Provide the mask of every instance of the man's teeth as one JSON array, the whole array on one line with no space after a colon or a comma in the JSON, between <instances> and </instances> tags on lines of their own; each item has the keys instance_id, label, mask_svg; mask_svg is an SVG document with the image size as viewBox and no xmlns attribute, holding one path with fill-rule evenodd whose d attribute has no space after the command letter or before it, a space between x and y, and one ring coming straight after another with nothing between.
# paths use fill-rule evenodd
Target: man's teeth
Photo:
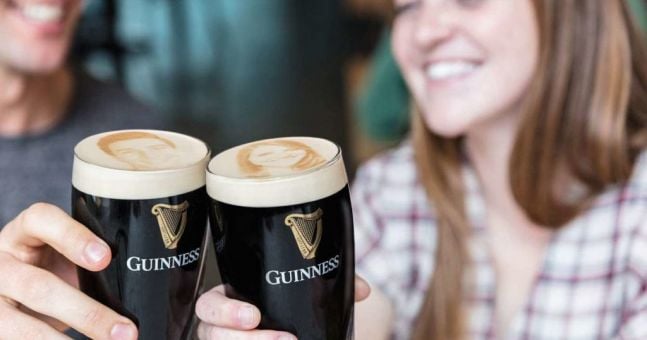
<instances>
[{"instance_id":1,"label":"man's teeth","mask_svg":"<svg viewBox=\"0 0 647 340\"><path fill-rule=\"evenodd\" d=\"M55 22L60 21L63 15L63 9L61 6L45 4L27 4L23 6L22 11L23 15L29 20L40 23Z\"/></svg>"},{"instance_id":2,"label":"man's teeth","mask_svg":"<svg viewBox=\"0 0 647 340\"><path fill-rule=\"evenodd\" d=\"M450 62L440 62L434 63L428 66L426 70L427 76L433 80L439 80L457 76L461 76L467 74L471 72L477 68L476 64L471 62L457 61Z\"/></svg>"}]
</instances>

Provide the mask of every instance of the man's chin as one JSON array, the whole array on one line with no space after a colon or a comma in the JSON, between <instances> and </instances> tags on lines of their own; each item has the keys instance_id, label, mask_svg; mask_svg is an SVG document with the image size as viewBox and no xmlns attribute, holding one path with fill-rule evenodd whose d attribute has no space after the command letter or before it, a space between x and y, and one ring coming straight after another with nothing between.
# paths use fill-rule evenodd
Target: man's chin
<instances>
[{"instance_id":1,"label":"man's chin","mask_svg":"<svg viewBox=\"0 0 647 340\"><path fill-rule=\"evenodd\" d=\"M5 68L12 70L17 73L34 76L44 76L52 74L64 68L66 64L66 58L67 54L62 52L51 53L35 53L31 55L25 55L20 58L12 58L15 60L4 61L0 59L0 66L1 68L3 63Z\"/></svg>"},{"instance_id":2,"label":"man's chin","mask_svg":"<svg viewBox=\"0 0 647 340\"><path fill-rule=\"evenodd\" d=\"M65 65L63 62L59 64L49 65L41 65L29 67L24 67L17 70L19 72L26 75L36 77L41 76L47 76L52 75L63 69Z\"/></svg>"}]
</instances>

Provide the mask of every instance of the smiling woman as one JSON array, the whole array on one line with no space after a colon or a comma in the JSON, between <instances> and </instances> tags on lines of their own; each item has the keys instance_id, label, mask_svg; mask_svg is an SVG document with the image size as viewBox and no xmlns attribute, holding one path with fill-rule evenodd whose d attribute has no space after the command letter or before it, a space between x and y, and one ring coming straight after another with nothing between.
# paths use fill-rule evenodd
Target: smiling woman
<instances>
[{"instance_id":1,"label":"smiling woman","mask_svg":"<svg viewBox=\"0 0 647 340\"><path fill-rule=\"evenodd\" d=\"M393 51L404 77L426 123L434 133L448 137L453 137L500 120L514 120L522 94L526 91L536 69L538 61L539 38L535 13L529 1L421 1L399 0L395 2L398 14L393 25Z\"/></svg>"},{"instance_id":2,"label":"smiling woman","mask_svg":"<svg viewBox=\"0 0 647 340\"><path fill-rule=\"evenodd\" d=\"M398 14L393 23L393 51L415 102L412 143L370 163L359 172L353 192L358 216L358 269L384 294L396 315L392 329L387 331L396 339L523 338L643 338L645 314L632 312L645 300L644 292L631 289L615 291L609 287L644 286L644 271L628 277L617 275L619 262L625 268L645 262L645 254L627 242L633 233L645 233L647 212L645 189L647 130L647 76L645 43L625 1L587 0L526 0L516 1L464 0L395 0ZM396 274L379 270L385 261L403 269ZM368 315L369 310L359 308L360 315ZM413 290L403 295L402 286ZM584 296L600 296L595 301ZM404 223L401 216L412 216Z\"/></svg>"}]
</instances>

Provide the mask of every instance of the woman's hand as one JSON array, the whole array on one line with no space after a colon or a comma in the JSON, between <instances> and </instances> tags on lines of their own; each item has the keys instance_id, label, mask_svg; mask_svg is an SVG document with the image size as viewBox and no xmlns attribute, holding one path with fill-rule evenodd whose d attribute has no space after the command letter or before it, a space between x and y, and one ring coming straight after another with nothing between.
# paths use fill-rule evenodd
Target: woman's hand
<instances>
[{"instance_id":1,"label":"woman's hand","mask_svg":"<svg viewBox=\"0 0 647 340\"><path fill-rule=\"evenodd\" d=\"M137 339L137 329L131 321L90 298L78 290L78 282L75 264L91 271L98 271L103 269L109 264L111 257L110 249L107 245L84 226L77 222L57 207L43 203L37 203L30 207L5 226L0 233L0 339L68 339L62 332L65 328L72 327L92 339Z\"/></svg>"},{"instance_id":2,"label":"woman's hand","mask_svg":"<svg viewBox=\"0 0 647 340\"><path fill-rule=\"evenodd\" d=\"M297 338L289 333L267 330L254 330L260 322L261 316L260 311L253 305L226 297L224 293L224 287L220 285L203 294L198 300L196 306L196 314L200 320L198 331L198 335L201 340L214 339L243 339L266 340L292 340ZM370 289L367 283L362 279L356 276L355 285L355 301L361 301L367 298L370 293Z\"/></svg>"}]
</instances>

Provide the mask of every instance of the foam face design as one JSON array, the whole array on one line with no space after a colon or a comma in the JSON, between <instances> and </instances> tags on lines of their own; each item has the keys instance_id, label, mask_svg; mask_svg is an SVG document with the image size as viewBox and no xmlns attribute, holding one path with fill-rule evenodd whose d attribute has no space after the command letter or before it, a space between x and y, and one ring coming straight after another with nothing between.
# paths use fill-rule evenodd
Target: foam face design
<instances>
[{"instance_id":1,"label":"foam face design","mask_svg":"<svg viewBox=\"0 0 647 340\"><path fill-rule=\"evenodd\" d=\"M288 137L259 141L238 146L223 152L214 157L209 164L207 178L207 189L211 197L219 201L240 206L257 207L269 207L303 203L332 195L347 185L347 179L340 149L337 145L324 139L305 137Z\"/></svg>"},{"instance_id":2,"label":"foam face design","mask_svg":"<svg viewBox=\"0 0 647 340\"><path fill-rule=\"evenodd\" d=\"M284 139L257 142L246 145L236 150L236 163L238 167L240 177L254 177L263 178L293 174L308 170L324 164L326 161L319 151L300 141Z\"/></svg>"},{"instance_id":3,"label":"foam face design","mask_svg":"<svg viewBox=\"0 0 647 340\"><path fill-rule=\"evenodd\" d=\"M204 171L209 155L208 147L198 139L174 132L151 130L122 130L103 133L88 137L78 143L74 150L73 185L78 189L86 193L102 197L128 199L143 199L170 196L194 190L204 185Z\"/></svg>"},{"instance_id":4,"label":"foam face design","mask_svg":"<svg viewBox=\"0 0 647 340\"><path fill-rule=\"evenodd\" d=\"M107 168L140 171L176 169L192 165L204 157L207 151L205 145L197 145L202 143L191 137L171 132L146 130L124 130L104 133L88 137L79 143L75 148L75 154L86 162Z\"/></svg>"}]
</instances>

